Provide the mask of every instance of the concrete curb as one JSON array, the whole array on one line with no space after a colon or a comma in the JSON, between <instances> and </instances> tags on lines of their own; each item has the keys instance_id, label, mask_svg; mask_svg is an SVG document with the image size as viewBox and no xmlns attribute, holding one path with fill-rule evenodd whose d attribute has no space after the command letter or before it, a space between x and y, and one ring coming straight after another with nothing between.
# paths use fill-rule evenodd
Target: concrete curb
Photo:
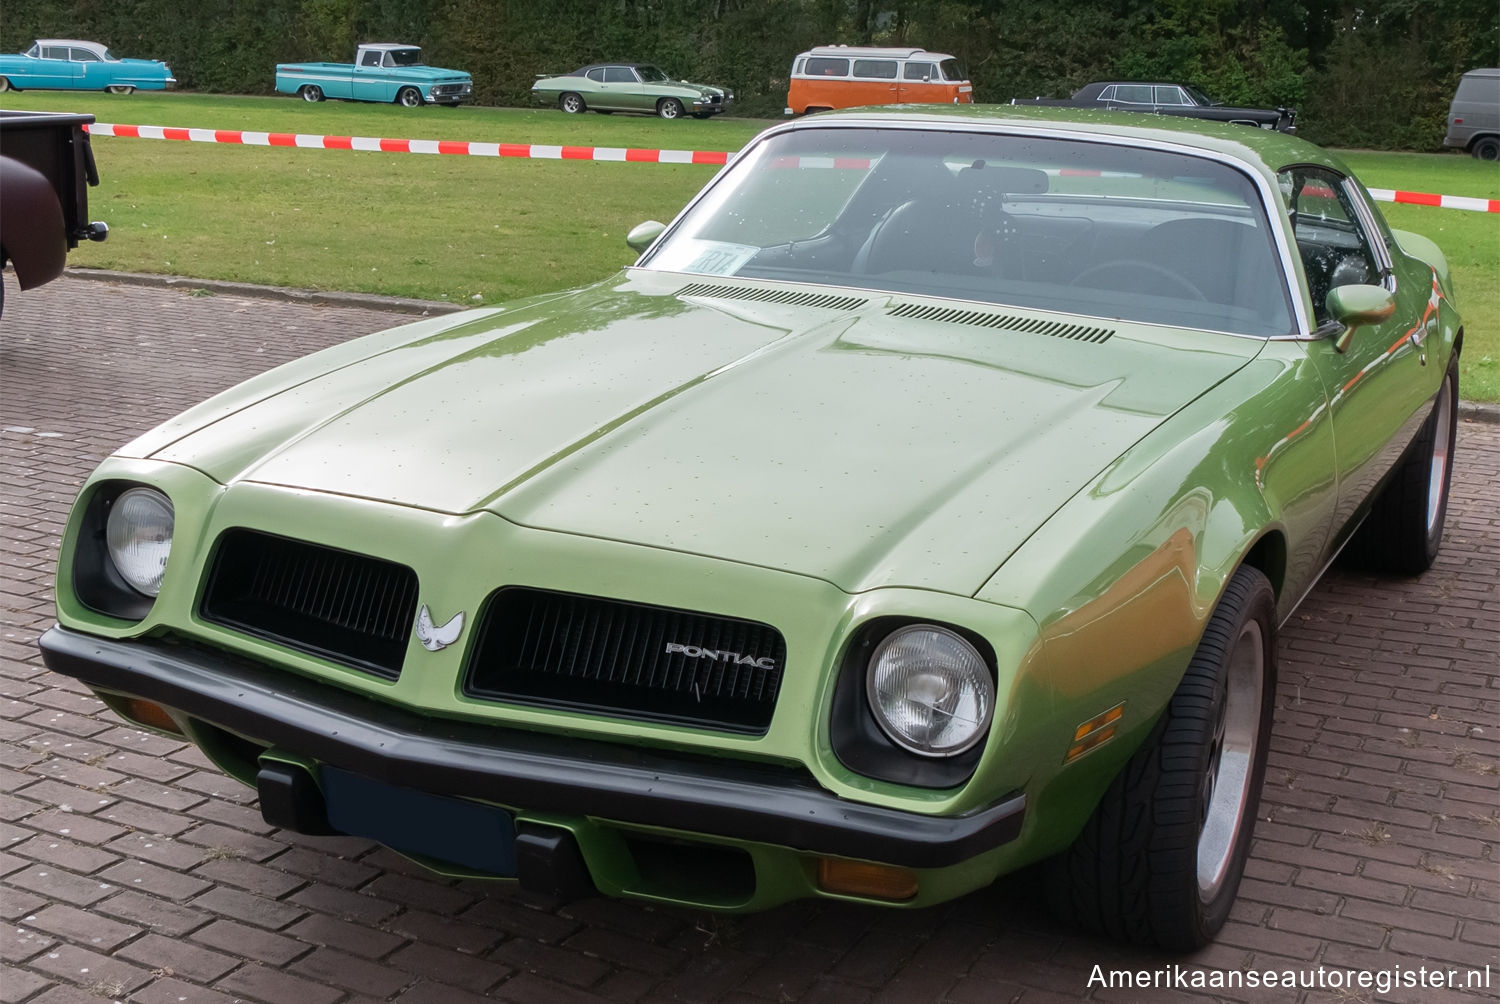
<instances>
[{"instance_id":1,"label":"concrete curb","mask_svg":"<svg viewBox=\"0 0 1500 1004\"><path fill-rule=\"evenodd\" d=\"M357 307L418 315L438 315L466 310L468 306L444 302L344 292L295 289L227 281L96 269L69 267L65 273L68 277L188 291L203 290L219 295L238 295L313 305Z\"/></svg>"},{"instance_id":2,"label":"concrete curb","mask_svg":"<svg viewBox=\"0 0 1500 1004\"><path fill-rule=\"evenodd\" d=\"M65 274L71 277L171 289L206 290L216 294L248 296L312 305L348 306L419 315L438 315L457 312L470 307L451 303L345 292L330 292L266 286L253 284L162 275L69 267ZM1466 401L1460 401L1459 416L1462 420L1500 425L1500 405Z\"/></svg>"}]
</instances>

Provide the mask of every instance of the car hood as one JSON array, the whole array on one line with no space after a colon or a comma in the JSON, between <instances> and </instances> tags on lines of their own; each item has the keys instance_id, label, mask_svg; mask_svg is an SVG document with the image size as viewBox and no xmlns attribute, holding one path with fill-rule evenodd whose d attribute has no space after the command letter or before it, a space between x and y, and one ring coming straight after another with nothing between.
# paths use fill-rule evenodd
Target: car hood
<instances>
[{"instance_id":1,"label":"car hood","mask_svg":"<svg viewBox=\"0 0 1500 1004\"><path fill-rule=\"evenodd\" d=\"M178 436L183 420L138 441L155 458L194 466L223 483L248 481L369 499L449 513L490 512L522 526L682 551L818 577L853 592L893 584L972 594L1037 527L1105 467L1169 415L1253 358L1258 340L982 308L968 312L887 295L773 290L781 304L739 298L769 295L764 287L694 283L682 276L634 270L611 282L524 308L457 317L404 341L388 332L367 356L330 370L313 360L294 365L281 387L201 405L197 430Z\"/></svg>"},{"instance_id":2,"label":"car hood","mask_svg":"<svg viewBox=\"0 0 1500 1004\"><path fill-rule=\"evenodd\" d=\"M725 89L715 86L698 84L679 80L670 80L661 85L682 88L704 97L710 97L716 95L722 96L727 93Z\"/></svg>"}]
</instances>

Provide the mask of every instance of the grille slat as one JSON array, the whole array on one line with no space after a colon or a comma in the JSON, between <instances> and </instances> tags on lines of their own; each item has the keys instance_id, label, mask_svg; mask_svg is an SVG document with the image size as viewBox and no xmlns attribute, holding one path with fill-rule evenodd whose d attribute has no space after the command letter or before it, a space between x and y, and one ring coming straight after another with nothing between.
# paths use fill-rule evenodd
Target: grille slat
<instances>
[{"instance_id":1,"label":"grille slat","mask_svg":"<svg viewBox=\"0 0 1500 1004\"><path fill-rule=\"evenodd\" d=\"M219 540L200 608L201 617L209 621L390 679L398 678L416 611L418 584L414 571L400 564L237 527L225 532Z\"/></svg>"},{"instance_id":2,"label":"grille slat","mask_svg":"<svg viewBox=\"0 0 1500 1004\"><path fill-rule=\"evenodd\" d=\"M785 642L775 629L760 623L610 600L513 587L497 591L487 602L465 677L464 693L472 697L567 708L624 718L677 722L737 732L763 733L769 725L785 662Z\"/></svg>"},{"instance_id":3,"label":"grille slat","mask_svg":"<svg viewBox=\"0 0 1500 1004\"><path fill-rule=\"evenodd\" d=\"M887 309L888 316L902 318L943 322L1022 332L1091 343L1101 343L1108 340L1114 333L1111 329L1009 315L987 311L965 310L949 307L941 307L910 303L893 305Z\"/></svg>"},{"instance_id":4,"label":"grille slat","mask_svg":"<svg viewBox=\"0 0 1500 1004\"><path fill-rule=\"evenodd\" d=\"M840 310L857 310L868 302L867 298L815 293L802 291L744 287L706 283L693 283L678 291L676 295L680 297L692 296L755 301L806 307L818 307Z\"/></svg>"}]
</instances>

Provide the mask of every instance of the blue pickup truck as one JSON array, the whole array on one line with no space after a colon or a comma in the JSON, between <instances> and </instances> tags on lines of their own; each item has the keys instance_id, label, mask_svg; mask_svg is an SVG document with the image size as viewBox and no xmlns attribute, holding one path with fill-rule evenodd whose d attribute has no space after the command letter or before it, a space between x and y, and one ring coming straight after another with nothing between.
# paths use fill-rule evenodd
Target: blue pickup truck
<instances>
[{"instance_id":1,"label":"blue pickup truck","mask_svg":"<svg viewBox=\"0 0 1500 1004\"><path fill-rule=\"evenodd\" d=\"M281 64L276 65L276 90L281 93L300 95L305 101L318 102L326 98L387 103L394 102L407 107L435 104L454 106L471 97L473 87L470 73L423 65L420 47L390 43L369 43L359 45L355 64L313 63Z\"/></svg>"}]
</instances>

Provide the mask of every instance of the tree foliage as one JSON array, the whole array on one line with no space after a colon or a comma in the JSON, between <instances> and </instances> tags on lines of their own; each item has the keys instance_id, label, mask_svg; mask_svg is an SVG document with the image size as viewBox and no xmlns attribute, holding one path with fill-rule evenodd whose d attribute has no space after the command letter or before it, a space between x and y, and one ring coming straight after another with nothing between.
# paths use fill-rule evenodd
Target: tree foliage
<instances>
[{"instance_id":1,"label":"tree foliage","mask_svg":"<svg viewBox=\"0 0 1500 1004\"><path fill-rule=\"evenodd\" d=\"M1231 103L1298 106L1302 133L1319 142L1380 148L1431 149L1441 141L1447 104L1459 75L1472 67L1500 65L1500 9L1493 0L618 0L219 0L197 6L162 0L120 4L97 0L7 0L0 26L0 49L19 52L36 37L84 37L102 41L124 55L165 59L186 89L241 93L269 93L275 62L350 59L360 41L401 41L424 45L429 62L471 71L479 103L528 105L535 75L565 71L589 62L624 59L657 62L675 76L733 86L745 114L775 115L783 108L791 58L808 46L833 43L917 45L954 54L968 67L980 100L1001 102L1017 96L1063 96L1094 78L1157 79L1187 82Z\"/></svg>"}]
</instances>

